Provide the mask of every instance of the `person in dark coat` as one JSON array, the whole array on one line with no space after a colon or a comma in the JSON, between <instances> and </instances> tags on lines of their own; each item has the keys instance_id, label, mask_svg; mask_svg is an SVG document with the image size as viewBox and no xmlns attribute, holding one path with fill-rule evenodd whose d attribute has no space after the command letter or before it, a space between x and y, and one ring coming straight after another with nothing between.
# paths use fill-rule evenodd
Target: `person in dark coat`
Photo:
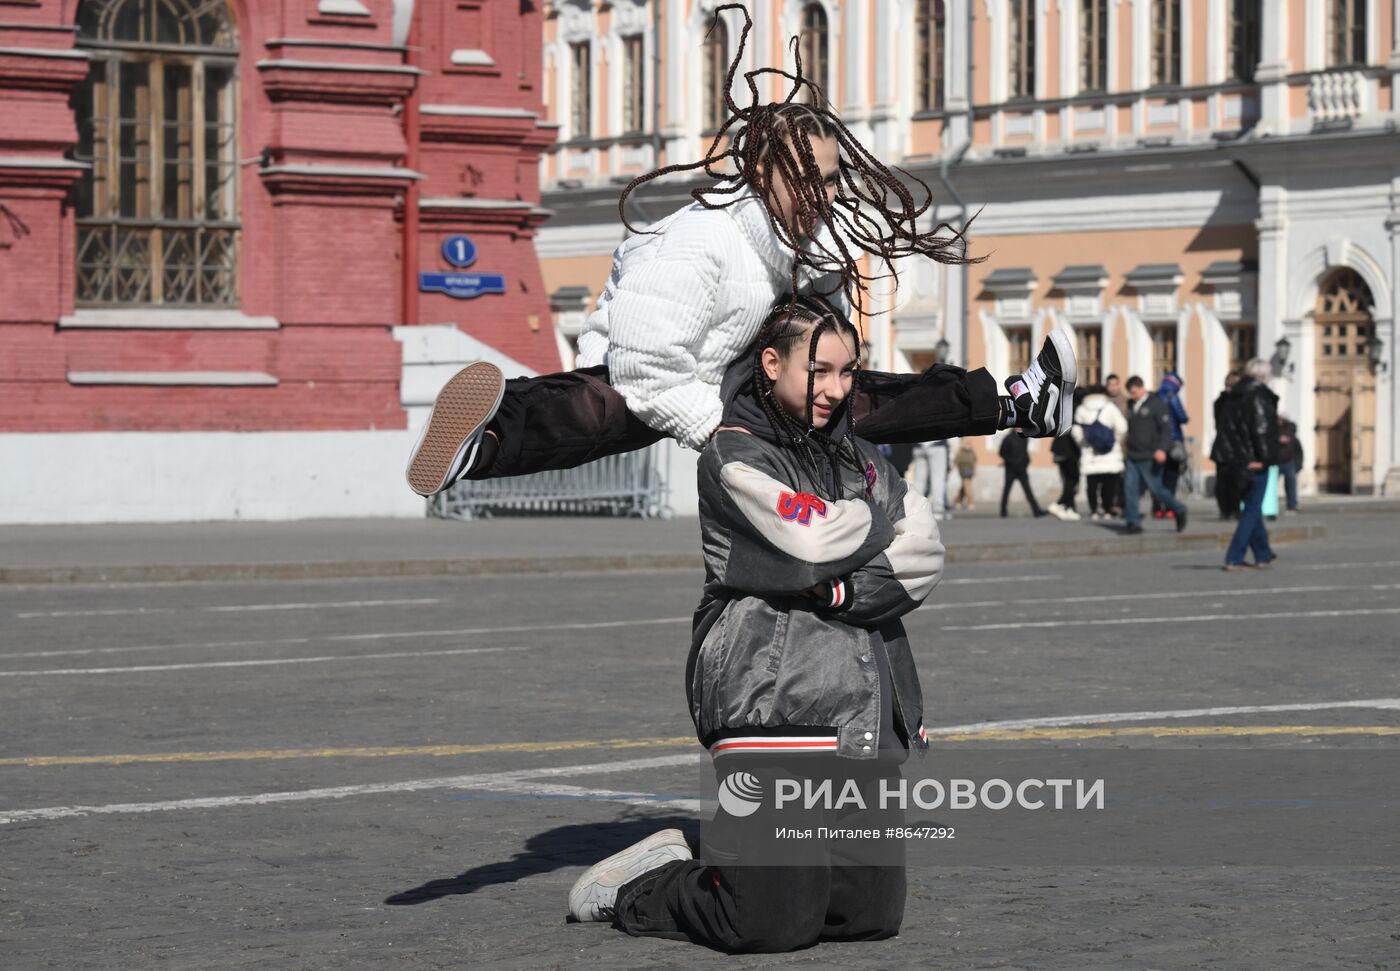
<instances>
[{"instance_id":1,"label":"person in dark coat","mask_svg":"<svg viewBox=\"0 0 1400 971\"><path fill-rule=\"evenodd\" d=\"M1162 470L1168 458L1172 425L1167 407L1161 398L1148 395L1142 378L1134 374L1126 383L1129 399L1128 432L1126 445L1124 510L1127 534L1141 533L1140 487L1143 482L1155 498L1174 515L1178 533L1186 527L1187 511L1185 505L1168 492L1162 482Z\"/></svg>"},{"instance_id":2,"label":"person in dark coat","mask_svg":"<svg viewBox=\"0 0 1400 971\"><path fill-rule=\"evenodd\" d=\"M1224 411L1228 404L1231 389L1243 376L1237 371L1230 371L1225 378L1224 388L1213 404L1216 438L1209 456L1216 466L1215 492L1221 520L1238 519L1242 499L1238 486L1244 471L1234 465L1220 434L1224 420Z\"/></svg>"},{"instance_id":3,"label":"person in dark coat","mask_svg":"<svg viewBox=\"0 0 1400 971\"><path fill-rule=\"evenodd\" d=\"M1008 514L1008 501L1013 485L1019 481L1034 515L1038 518L1048 514L1038 504L1028 477L1029 456L1026 438L1013 431L1009 431L1003 438L999 453L1003 461L1005 477L1000 509L1001 518L1006 518Z\"/></svg>"},{"instance_id":4,"label":"person in dark coat","mask_svg":"<svg viewBox=\"0 0 1400 971\"><path fill-rule=\"evenodd\" d=\"M1297 426L1285 413L1279 412L1279 459L1280 475L1284 478L1287 513L1298 513L1297 477L1303 466L1304 454L1302 445L1297 438Z\"/></svg>"},{"instance_id":5,"label":"person in dark coat","mask_svg":"<svg viewBox=\"0 0 1400 971\"><path fill-rule=\"evenodd\" d=\"M1228 464L1244 471L1241 480L1244 503L1239 522L1226 554L1224 569L1228 571L1246 569L1245 555L1248 550L1253 550L1254 567L1268 567L1276 557L1269 544L1262 508L1269 481L1268 467L1279 463L1279 426L1277 412L1277 397L1265 383L1271 375L1270 363L1262 359L1254 359L1246 367L1244 377L1231 389L1222 414L1222 421L1217 436L1217 446Z\"/></svg>"}]
</instances>

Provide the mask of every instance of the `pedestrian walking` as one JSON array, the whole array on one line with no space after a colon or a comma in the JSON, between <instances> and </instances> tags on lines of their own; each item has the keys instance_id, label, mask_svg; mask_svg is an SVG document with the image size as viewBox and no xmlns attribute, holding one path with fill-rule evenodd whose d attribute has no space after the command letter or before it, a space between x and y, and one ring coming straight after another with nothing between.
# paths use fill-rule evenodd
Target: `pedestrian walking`
<instances>
[{"instance_id":1,"label":"pedestrian walking","mask_svg":"<svg viewBox=\"0 0 1400 971\"><path fill-rule=\"evenodd\" d=\"M929 499L936 518L941 519L948 515L947 482L951 465L948 442L944 441L924 442L916 449L913 482L914 488Z\"/></svg>"},{"instance_id":2,"label":"pedestrian walking","mask_svg":"<svg viewBox=\"0 0 1400 971\"><path fill-rule=\"evenodd\" d=\"M1279 422L1279 471L1284 483L1285 491L1286 511L1295 515L1299 512L1297 479L1303 464L1304 454L1303 447L1297 436L1297 426L1281 409L1278 414Z\"/></svg>"},{"instance_id":3,"label":"pedestrian walking","mask_svg":"<svg viewBox=\"0 0 1400 971\"><path fill-rule=\"evenodd\" d=\"M1081 518L1076 507L1076 495L1080 479L1081 447L1072 434L1055 438L1051 449L1053 458L1060 475L1061 483L1061 491L1058 500L1048 506L1048 512L1057 518L1067 521L1077 521ZM1076 396L1082 398L1081 389L1076 389Z\"/></svg>"},{"instance_id":4,"label":"pedestrian walking","mask_svg":"<svg viewBox=\"0 0 1400 971\"><path fill-rule=\"evenodd\" d=\"M1231 389L1241 378L1241 371L1230 371L1225 377L1223 389L1213 404L1213 414L1216 431L1216 437L1211 449L1210 458L1216 466L1215 493L1219 510L1219 517L1222 521L1238 518L1242 498L1240 484L1244 477L1243 470L1235 467L1227 446L1223 445L1220 434L1225 419L1224 412L1228 405Z\"/></svg>"},{"instance_id":5,"label":"pedestrian walking","mask_svg":"<svg viewBox=\"0 0 1400 971\"><path fill-rule=\"evenodd\" d=\"M1167 459L1171 431L1170 418L1165 404L1159 397L1149 396L1141 378L1134 374L1126 383L1130 406L1126 444L1124 513L1126 534L1142 533L1140 501L1142 483L1174 516L1178 533L1185 529L1187 521L1186 506L1166 491L1161 478L1161 470Z\"/></svg>"},{"instance_id":6,"label":"pedestrian walking","mask_svg":"<svg viewBox=\"0 0 1400 971\"><path fill-rule=\"evenodd\" d=\"M1117 495L1124 468L1123 443L1127 434L1127 421L1101 385L1089 387L1075 411L1072 436L1080 448L1080 472L1086 479L1086 496L1090 518L1095 521L1109 520L1119 501Z\"/></svg>"},{"instance_id":7,"label":"pedestrian walking","mask_svg":"<svg viewBox=\"0 0 1400 971\"><path fill-rule=\"evenodd\" d=\"M1034 516L1038 518L1048 514L1038 504L1028 477L1029 453L1025 437L1009 431L1004 437L999 451L1004 467L1004 485L1000 506L1000 518L1008 518L1008 501L1014 484L1020 484Z\"/></svg>"},{"instance_id":8,"label":"pedestrian walking","mask_svg":"<svg viewBox=\"0 0 1400 971\"><path fill-rule=\"evenodd\" d=\"M1167 450L1167 460L1162 467L1162 479L1164 487L1170 495L1175 496L1181 470L1186 460L1184 427L1190 420L1180 396L1184 383L1180 375L1173 371L1168 371L1164 375L1156 394L1166 404L1171 425L1171 442ZM1171 510L1154 497L1153 508L1155 518L1165 518L1172 515Z\"/></svg>"},{"instance_id":9,"label":"pedestrian walking","mask_svg":"<svg viewBox=\"0 0 1400 971\"><path fill-rule=\"evenodd\" d=\"M953 460L959 476L959 491L954 508L970 511L975 509L974 484L977 462L977 454L971 443L966 440L961 440Z\"/></svg>"},{"instance_id":10,"label":"pedestrian walking","mask_svg":"<svg viewBox=\"0 0 1400 971\"><path fill-rule=\"evenodd\" d=\"M1225 557L1224 569L1230 571L1246 569L1246 552L1252 551L1254 568L1266 568L1277 558L1271 548L1263 515L1264 500L1269 480L1269 467L1279 463L1280 433L1277 410L1277 396L1266 386L1273 369L1267 360L1253 359L1246 366L1243 377L1230 390L1217 433L1217 442L1227 465L1239 470L1243 506L1238 523Z\"/></svg>"},{"instance_id":11,"label":"pedestrian walking","mask_svg":"<svg viewBox=\"0 0 1400 971\"><path fill-rule=\"evenodd\" d=\"M698 477L707 580L695 618L686 690L698 737L712 755L717 781L743 769L760 789L798 773L835 775L837 792L854 779L873 804L878 785L895 781L910 750L927 748L919 677L900 617L919 606L940 579L945 551L928 501L909 487L873 445L852 435L848 408L860 341L854 327L843 317L802 306L795 315L784 306L763 327L751 360L736 361L723 382L723 423L700 457ZM630 935L680 938L730 953L791 951L824 940L867 941L892 937L902 925L906 891L903 844L888 840L878 866L853 859L834 845L798 866L761 865L783 811L768 807L731 814L721 790L720 805L695 858L679 830L663 830L588 869L570 891L570 913L578 920L607 920ZM834 827L860 818L840 809L825 818ZM777 664L779 643L791 645Z\"/></svg>"},{"instance_id":12,"label":"pedestrian walking","mask_svg":"<svg viewBox=\"0 0 1400 971\"><path fill-rule=\"evenodd\" d=\"M695 201L651 226L629 234L614 253L612 271L579 338L578 370L506 382L498 366L480 361L460 371L443 388L411 453L406 476L416 493L432 496L462 478L483 479L574 467L602 457L643 448L669 436L691 449L702 450L722 417L720 385L727 368L750 345L778 296L804 294L827 298L843 316L864 303L874 279L867 256L883 266L911 256L946 264L968 263L965 238L946 224L922 226L931 193L927 185L882 163L850 133L818 87L801 75L764 67L746 74L753 101L742 107L726 93L726 118L703 160L670 164L632 180L623 191L618 213L629 230L624 204L636 188L673 173L733 170L734 177L692 191ZM864 436L878 443L914 442L993 433L1013 426L1040 437L1068 430L1076 368L1071 340L1054 330L1026 372L1007 378L1003 394L990 374L938 363L919 374L861 373L851 411ZM752 23L742 5L726 4L714 16L736 10L745 23L727 75L732 79L744 61ZM776 76L792 89L783 101L759 101Z\"/></svg>"},{"instance_id":13,"label":"pedestrian walking","mask_svg":"<svg viewBox=\"0 0 1400 971\"><path fill-rule=\"evenodd\" d=\"M1112 403L1118 409L1126 421L1129 411L1129 402L1123 391L1120 377L1116 373L1107 375L1104 384L1105 392ZM1120 472L1113 484L1113 504L1109 511L1109 518L1121 516L1125 505L1125 484L1124 473Z\"/></svg>"}]
</instances>

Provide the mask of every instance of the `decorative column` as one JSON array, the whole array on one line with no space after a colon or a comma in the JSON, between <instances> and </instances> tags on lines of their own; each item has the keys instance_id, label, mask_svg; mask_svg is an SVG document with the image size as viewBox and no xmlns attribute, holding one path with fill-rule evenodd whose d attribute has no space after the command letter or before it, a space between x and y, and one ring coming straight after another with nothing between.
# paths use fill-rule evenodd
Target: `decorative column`
<instances>
[{"instance_id":1,"label":"decorative column","mask_svg":"<svg viewBox=\"0 0 1400 971\"><path fill-rule=\"evenodd\" d=\"M1260 127L1262 131L1277 134L1287 133L1289 125L1289 111L1287 79L1290 68L1288 57L1288 3L1264 3L1262 7L1262 24L1261 61L1256 71L1255 82L1260 85L1262 98ZM1261 267L1261 281L1267 278Z\"/></svg>"}]
</instances>

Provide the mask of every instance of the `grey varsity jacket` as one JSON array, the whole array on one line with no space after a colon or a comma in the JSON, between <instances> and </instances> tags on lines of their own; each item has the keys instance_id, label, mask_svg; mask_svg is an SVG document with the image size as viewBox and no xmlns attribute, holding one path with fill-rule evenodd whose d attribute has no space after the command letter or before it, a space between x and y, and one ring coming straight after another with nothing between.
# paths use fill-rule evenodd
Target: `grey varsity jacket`
<instances>
[{"instance_id":1,"label":"grey varsity jacket","mask_svg":"<svg viewBox=\"0 0 1400 971\"><path fill-rule=\"evenodd\" d=\"M758 435L721 429L700 456L698 475L702 536L707 575L702 603L697 611L687 672L688 697L698 736L714 755L777 751L826 752L854 758L874 758L880 748L880 649L888 660L895 732L913 747L926 748L920 683L900 617L921 604L940 578L945 554L930 504L902 480L875 447L857 438L865 476L850 468L841 471L841 495L857 497L833 501L822 498L793 452ZM802 594L820 583L829 585L831 597L823 607Z\"/></svg>"}]
</instances>

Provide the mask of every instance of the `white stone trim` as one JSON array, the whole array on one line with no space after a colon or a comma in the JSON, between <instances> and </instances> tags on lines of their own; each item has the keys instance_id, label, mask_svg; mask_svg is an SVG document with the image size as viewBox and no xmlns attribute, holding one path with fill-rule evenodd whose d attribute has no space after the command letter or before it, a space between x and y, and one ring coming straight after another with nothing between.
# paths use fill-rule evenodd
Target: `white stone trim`
<instances>
[{"instance_id":1,"label":"white stone trim","mask_svg":"<svg viewBox=\"0 0 1400 971\"><path fill-rule=\"evenodd\" d=\"M268 316L248 316L235 309L224 310L197 308L181 309L170 308L128 309L80 308L72 314L60 318L58 325L60 329L141 329L164 330L277 330L281 325L276 318Z\"/></svg>"},{"instance_id":2,"label":"white stone trim","mask_svg":"<svg viewBox=\"0 0 1400 971\"><path fill-rule=\"evenodd\" d=\"M371 11L358 0L318 0L318 13L324 15L358 17L371 17Z\"/></svg>"},{"instance_id":3,"label":"white stone trim","mask_svg":"<svg viewBox=\"0 0 1400 971\"><path fill-rule=\"evenodd\" d=\"M273 375L263 372L217 371L68 371L67 381L72 385L205 386L276 386L279 380Z\"/></svg>"},{"instance_id":4,"label":"white stone trim","mask_svg":"<svg viewBox=\"0 0 1400 971\"><path fill-rule=\"evenodd\" d=\"M471 105L439 104L424 104L419 109L420 114L437 116L484 117L522 119L536 119L540 117L538 113L516 108L505 108Z\"/></svg>"},{"instance_id":5,"label":"white stone trim","mask_svg":"<svg viewBox=\"0 0 1400 971\"><path fill-rule=\"evenodd\" d=\"M1329 0L1306 0L1305 13L1306 25L1304 29L1304 71L1321 71L1327 68L1327 46L1328 35L1326 6ZM1374 1L1367 6L1374 6Z\"/></svg>"},{"instance_id":6,"label":"white stone trim","mask_svg":"<svg viewBox=\"0 0 1400 971\"><path fill-rule=\"evenodd\" d=\"M456 49L451 52L450 61L454 66L475 67L496 67L496 62L486 51L477 49Z\"/></svg>"}]
</instances>

